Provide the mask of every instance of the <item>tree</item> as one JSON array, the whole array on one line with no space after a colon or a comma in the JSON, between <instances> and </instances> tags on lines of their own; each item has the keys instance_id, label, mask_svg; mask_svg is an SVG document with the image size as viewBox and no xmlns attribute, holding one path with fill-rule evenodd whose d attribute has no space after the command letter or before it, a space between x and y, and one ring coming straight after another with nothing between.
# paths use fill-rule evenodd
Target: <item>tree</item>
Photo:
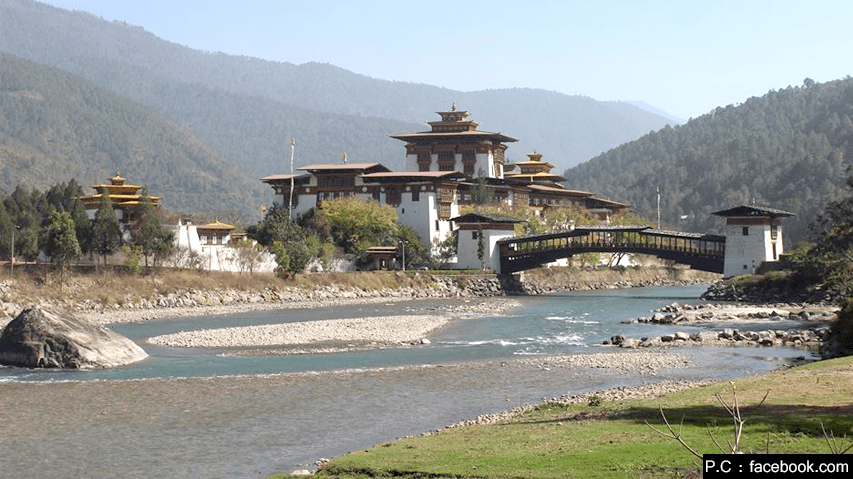
<instances>
[{"instance_id":1,"label":"tree","mask_svg":"<svg viewBox=\"0 0 853 479\"><path fill-rule=\"evenodd\" d=\"M248 236L263 245L268 246L276 258L279 270L283 274L301 273L312 257L317 254L321 243L320 239L305 228L290 220L286 206L275 204L261 222L247 229Z\"/></svg>"},{"instance_id":2,"label":"tree","mask_svg":"<svg viewBox=\"0 0 853 479\"><path fill-rule=\"evenodd\" d=\"M15 257L22 257L28 260L34 260L38 257L40 250L39 239L42 226L41 215L35 204L34 198L41 195L37 192L28 190L26 187L18 186L11 195L4 199L4 206L16 230L15 235ZM11 238L11 229L9 233Z\"/></svg>"},{"instance_id":3,"label":"tree","mask_svg":"<svg viewBox=\"0 0 853 479\"><path fill-rule=\"evenodd\" d=\"M102 256L105 266L107 263L107 256L117 251L121 245L122 233L120 224L116 216L113 205L108 193L105 192L101 199L99 207L91 226L92 234L91 244L92 246L92 251Z\"/></svg>"},{"instance_id":4,"label":"tree","mask_svg":"<svg viewBox=\"0 0 853 479\"><path fill-rule=\"evenodd\" d=\"M385 244L395 237L398 217L394 208L389 205L384 205L372 200L365 200L354 197L348 197L323 201L319 211L330 223L332 236L336 244L344 249L346 253L362 254L368 247Z\"/></svg>"},{"instance_id":5,"label":"tree","mask_svg":"<svg viewBox=\"0 0 853 479\"><path fill-rule=\"evenodd\" d=\"M458 229L452 232L448 237L437 245L433 252L432 261L442 267L443 267L450 263L458 254Z\"/></svg>"},{"instance_id":6,"label":"tree","mask_svg":"<svg viewBox=\"0 0 853 479\"><path fill-rule=\"evenodd\" d=\"M81 256L81 250L76 235L76 231L72 217L69 213L60 211L54 211L50 217L50 222L45 232L45 253L57 267L59 271L60 281L60 288L64 281L64 274L72 262Z\"/></svg>"},{"instance_id":7,"label":"tree","mask_svg":"<svg viewBox=\"0 0 853 479\"><path fill-rule=\"evenodd\" d=\"M486 183L486 173L481 167L478 172L478 177L476 181L476 188L472 189L471 194L471 202L480 205L496 204L495 188Z\"/></svg>"},{"instance_id":8,"label":"tree","mask_svg":"<svg viewBox=\"0 0 853 479\"><path fill-rule=\"evenodd\" d=\"M91 251L92 223L89 219L85 206L78 198L83 195L83 190L75 180L71 179L66 183L59 183L50 188L43 196L45 202L53 208L68 212L74 221L78 239L81 249L85 252ZM49 214L49 210L42 210L42 214Z\"/></svg>"},{"instance_id":9,"label":"tree","mask_svg":"<svg viewBox=\"0 0 853 479\"><path fill-rule=\"evenodd\" d=\"M398 249L397 258L402 265L404 260L406 265L427 263L429 259L427 253L427 249L412 228L404 225L396 227L398 228L392 240L384 246L392 246L397 245L405 247L405 258L403 258L404 251L402 247Z\"/></svg>"},{"instance_id":10,"label":"tree","mask_svg":"<svg viewBox=\"0 0 853 479\"><path fill-rule=\"evenodd\" d=\"M247 272L251 275L260 261L262 254L262 252L254 240L244 239L236 243L233 248L234 256L234 260L238 267L241 273Z\"/></svg>"},{"instance_id":11,"label":"tree","mask_svg":"<svg viewBox=\"0 0 853 479\"><path fill-rule=\"evenodd\" d=\"M287 224L291 222L287 211L287 207L276 203L271 208L267 210L265 217L257 224L247 228L247 233L250 238L254 239L259 243L266 246L270 246L276 241L280 241L283 237L287 235L286 231L288 228Z\"/></svg>"},{"instance_id":12,"label":"tree","mask_svg":"<svg viewBox=\"0 0 853 479\"><path fill-rule=\"evenodd\" d=\"M481 264L481 269L485 269L484 256L485 258L485 243L482 228L478 228L477 233L477 237L478 241L477 246L477 257Z\"/></svg>"},{"instance_id":13,"label":"tree","mask_svg":"<svg viewBox=\"0 0 853 479\"><path fill-rule=\"evenodd\" d=\"M148 267L148 256L153 256L155 265L158 258L164 257L170 250L174 241L174 233L163 226L158 213L158 207L152 203L148 196L147 191L143 191L139 206L134 213L136 218L131 227L131 241L135 246L139 246L145 259L145 266Z\"/></svg>"},{"instance_id":14,"label":"tree","mask_svg":"<svg viewBox=\"0 0 853 479\"><path fill-rule=\"evenodd\" d=\"M829 336L822 349L825 356L844 355L853 354L853 167L848 166L846 170L846 183L848 187L848 196L840 200L829 202L822 213L816 218L811 227L815 240L814 245L800 256L799 271L808 280L826 283L829 287L843 296L842 306L837 319L831 326Z\"/></svg>"},{"instance_id":15,"label":"tree","mask_svg":"<svg viewBox=\"0 0 853 479\"><path fill-rule=\"evenodd\" d=\"M853 167L848 166L846 172L847 176L848 196L840 200L827 203L824 211L817 216L811 227L815 245L805 253L801 266L801 270L810 276L820 278L844 296L850 296L853 291Z\"/></svg>"}]
</instances>

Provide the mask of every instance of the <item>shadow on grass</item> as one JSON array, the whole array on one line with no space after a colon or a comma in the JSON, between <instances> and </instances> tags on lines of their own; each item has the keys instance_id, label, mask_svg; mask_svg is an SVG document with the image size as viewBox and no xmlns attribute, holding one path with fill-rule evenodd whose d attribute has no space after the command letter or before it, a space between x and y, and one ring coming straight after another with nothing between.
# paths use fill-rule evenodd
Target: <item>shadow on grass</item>
<instances>
[{"instance_id":1,"label":"shadow on grass","mask_svg":"<svg viewBox=\"0 0 853 479\"><path fill-rule=\"evenodd\" d=\"M769 405L763 404L756 407L740 407L740 411L751 433L780 433L797 434L823 438L825 432L832 432L839 437L853 430L853 405L831 406ZM698 427L731 427L733 423L732 415L721 406L705 405L682 407L629 407L625 409L615 410L592 408L553 418L537 420L519 420L519 424L548 424L578 421L614 420L628 421L655 426L664 425L662 412L671 424Z\"/></svg>"}]
</instances>

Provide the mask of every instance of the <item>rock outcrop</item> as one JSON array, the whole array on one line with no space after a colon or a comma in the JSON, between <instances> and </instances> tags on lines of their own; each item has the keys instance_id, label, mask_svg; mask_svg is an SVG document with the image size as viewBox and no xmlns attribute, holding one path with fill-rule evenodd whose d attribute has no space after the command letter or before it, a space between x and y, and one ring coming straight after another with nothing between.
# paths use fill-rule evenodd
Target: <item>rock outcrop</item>
<instances>
[{"instance_id":1,"label":"rock outcrop","mask_svg":"<svg viewBox=\"0 0 853 479\"><path fill-rule=\"evenodd\" d=\"M70 369L93 368L108 368L136 362L147 357L145 351L129 339L119 334L60 310L42 307L31 307L24 310L4 328L0 340L0 364L36 368L65 368Z\"/></svg>"},{"instance_id":2,"label":"rock outcrop","mask_svg":"<svg viewBox=\"0 0 853 479\"><path fill-rule=\"evenodd\" d=\"M821 304L828 305L836 305L844 298L836 292L818 287L805 287L796 283L789 285L769 285L761 283L757 283L748 287L736 286L725 281L720 281L711 285L706 292L702 294L701 298L710 301L720 301L754 303L805 303L815 305Z\"/></svg>"}]
</instances>

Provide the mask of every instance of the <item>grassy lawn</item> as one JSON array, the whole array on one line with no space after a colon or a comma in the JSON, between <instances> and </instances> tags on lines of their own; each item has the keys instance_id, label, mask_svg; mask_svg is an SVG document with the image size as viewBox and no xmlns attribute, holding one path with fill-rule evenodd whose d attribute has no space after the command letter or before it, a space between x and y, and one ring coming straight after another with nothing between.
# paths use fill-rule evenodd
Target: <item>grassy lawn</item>
<instances>
[{"instance_id":1,"label":"grassy lawn","mask_svg":"<svg viewBox=\"0 0 853 479\"><path fill-rule=\"evenodd\" d=\"M462 477L493 478L646 478L683 477L698 472L700 461L675 440L654 432L649 424L661 431L668 432L661 415L661 409L672 426L692 448L700 453L721 453L714 440L725 449L734 443L733 419L715 395L731 405L736 398L745 423L739 449L745 452L792 453L831 453L822 427L835 436L837 445L849 446L853 441L844 437L853 435L853 357L814 363L757 377L741 379L733 383L723 382L650 400L604 401L597 405L547 403L504 423L450 429L430 435L399 440L348 454L331 461L316 477L358 478L367 477L440 478Z\"/></svg>"}]
</instances>

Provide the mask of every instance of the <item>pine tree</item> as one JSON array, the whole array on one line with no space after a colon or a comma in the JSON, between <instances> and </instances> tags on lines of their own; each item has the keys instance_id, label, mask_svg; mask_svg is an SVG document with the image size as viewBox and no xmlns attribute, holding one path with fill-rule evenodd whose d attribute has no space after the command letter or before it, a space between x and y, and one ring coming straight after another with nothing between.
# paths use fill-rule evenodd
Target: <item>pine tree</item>
<instances>
[{"instance_id":1,"label":"pine tree","mask_svg":"<svg viewBox=\"0 0 853 479\"><path fill-rule=\"evenodd\" d=\"M107 256L117 251L121 245L122 233L120 224L116 216L113 205L108 193L104 192L99 207L92 224L92 251L102 256L105 266L107 263Z\"/></svg>"},{"instance_id":2,"label":"pine tree","mask_svg":"<svg viewBox=\"0 0 853 479\"><path fill-rule=\"evenodd\" d=\"M51 261L58 267L61 288L64 282L65 273L72 262L81 256L81 251L76 234L76 230L72 216L68 213L63 211L53 211L50 217L50 221L45 231L45 236L44 240L45 252L51 259Z\"/></svg>"},{"instance_id":3,"label":"pine tree","mask_svg":"<svg viewBox=\"0 0 853 479\"><path fill-rule=\"evenodd\" d=\"M131 230L132 244L140 247L145 258L145 264L148 268L148 256L153 256L155 265L158 258L165 256L171 249L174 239L174 233L163 226L158 213L158 207L152 203L146 191L143 192L139 207L135 211L136 219L133 223Z\"/></svg>"}]
</instances>

